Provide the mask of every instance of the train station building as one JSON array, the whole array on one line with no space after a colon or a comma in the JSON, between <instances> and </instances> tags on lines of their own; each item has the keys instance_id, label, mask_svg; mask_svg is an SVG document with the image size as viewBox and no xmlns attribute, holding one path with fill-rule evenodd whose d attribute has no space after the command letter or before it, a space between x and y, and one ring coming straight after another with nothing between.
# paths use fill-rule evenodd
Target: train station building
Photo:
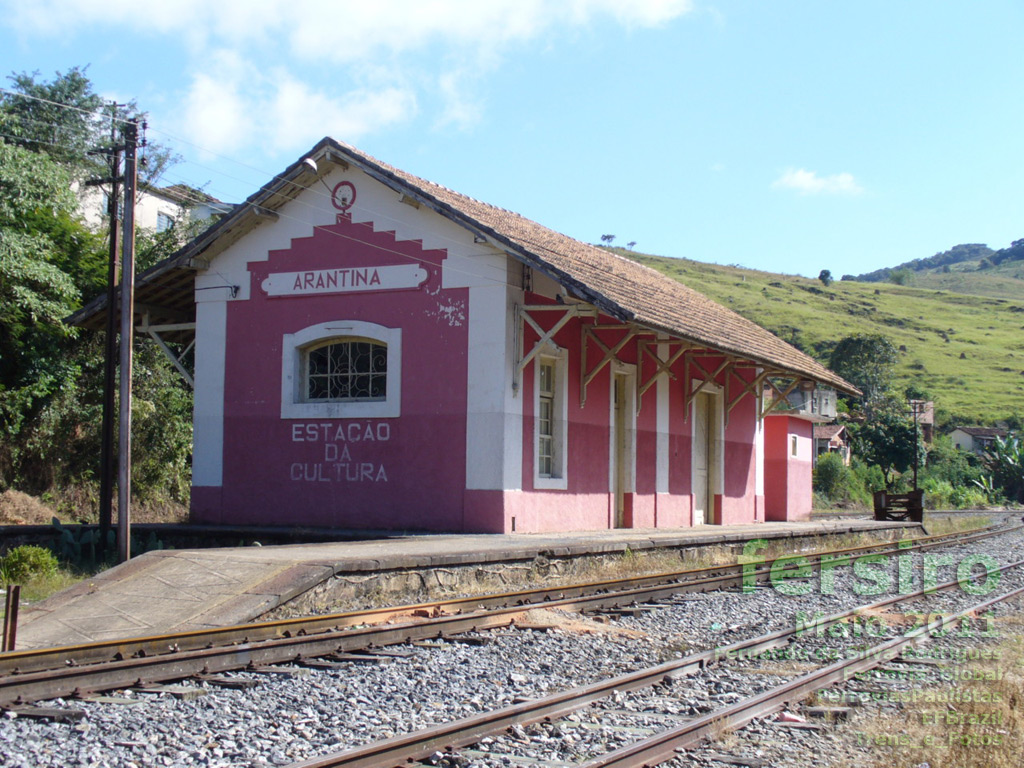
<instances>
[{"instance_id":1,"label":"train station building","mask_svg":"<svg viewBox=\"0 0 1024 768\"><path fill-rule=\"evenodd\" d=\"M801 519L811 511L812 426L790 403L792 394L828 387L855 393L847 382L769 332L670 278L615 253L578 241L519 216L396 169L327 137L222 220L137 280L136 328L161 342L174 358L194 343L194 370L182 365L195 393L192 516L201 523L478 532L538 532ZM100 298L75 315L80 325L101 328L105 306Z\"/></svg>"}]
</instances>

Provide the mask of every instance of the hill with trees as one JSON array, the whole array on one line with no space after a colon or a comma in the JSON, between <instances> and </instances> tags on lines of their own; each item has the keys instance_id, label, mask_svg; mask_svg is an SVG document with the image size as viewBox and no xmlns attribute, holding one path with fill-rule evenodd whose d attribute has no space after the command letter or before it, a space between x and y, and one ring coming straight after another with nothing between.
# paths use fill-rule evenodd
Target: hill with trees
<instances>
[{"instance_id":1,"label":"hill with trees","mask_svg":"<svg viewBox=\"0 0 1024 768\"><path fill-rule=\"evenodd\" d=\"M1003 422L1019 429L1024 422L1024 290L1017 298L981 296L909 285L804 278L615 249L618 253L652 267L684 283L767 328L827 365L837 344L845 337L856 335L880 335L890 340L897 353L893 385L901 390L912 384L935 400L939 424L992 424ZM998 266L1016 263L1007 259Z\"/></svg>"},{"instance_id":2,"label":"hill with trees","mask_svg":"<svg viewBox=\"0 0 1024 768\"><path fill-rule=\"evenodd\" d=\"M928 258L912 260L890 268L885 268L855 276L843 275L842 281L887 282L985 296L1024 300L1024 239L1018 239L1005 248L994 250L983 244L962 244Z\"/></svg>"}]
</instances>

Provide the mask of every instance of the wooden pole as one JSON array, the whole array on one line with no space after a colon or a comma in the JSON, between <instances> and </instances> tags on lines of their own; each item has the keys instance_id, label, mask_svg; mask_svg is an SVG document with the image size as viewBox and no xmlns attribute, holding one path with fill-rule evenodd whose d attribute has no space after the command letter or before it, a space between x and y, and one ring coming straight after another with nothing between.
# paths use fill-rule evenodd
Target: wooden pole
<instances>
[{"instance_id":1,"label":"wooden pole","mask_svg":"<svg viewBox=\"0 0 1024 768\"><path fill-rule=\"evenodd\" d=\"M134 295L135 205L137 174L136 154L138 138L138 120L133 120L125 126L124 212L122 245L120 351L120 385L118 479L118 540L119 562L126 562L130 557L131 437L132 365L134 318Z\"/></svg>"},{"instance_id":2,"label":"wooden pole","mask_svg":"<svg viewBox=\"0 0 1024 768\"><path fill-rule=\"evenodd\" d=\"M106 555L107 539L112 523L113 492L115 481L114 429L116 402L115 396L117 369L117 321L118 289L120 265L119 256L119 197L121 150L117 146L111 148L110 165L110 177L111 187L108 210L109 222L109 246L104 391L100 467L100 500L99 511L100 537L99 548L102 558ZM112 143L116 142L116 123L112 123ZM113 111L116 118L116 103Z\"/></svg>"}]
</instances>

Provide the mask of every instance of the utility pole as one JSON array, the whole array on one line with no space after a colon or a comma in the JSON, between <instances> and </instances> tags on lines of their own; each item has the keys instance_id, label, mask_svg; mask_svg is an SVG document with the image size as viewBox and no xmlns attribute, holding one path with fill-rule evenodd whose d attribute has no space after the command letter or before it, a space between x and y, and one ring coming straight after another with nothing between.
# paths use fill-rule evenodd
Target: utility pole
<instances>
[{"instance_id":1,"label":"utility pole","mask_svg":"<svg viewBox=\"0 0 1024 768\"><path fill-rule=\"evenodd\" d=\"M919 416L925 411L925 401L913 400L912 398L909 402L914 422L914 449L913 472L913 489L918 491L918 478L920 449L919 426Z\"/></svg>"},{"instance_id":2,"label":"utility pole","mask_svg":"<svg viewBox=\"0 0 1024 768\"><path fill-rule=\"evenodd\" d=\"M120 562L126 562L130 557L131 428L133 331L134 327L134 296L135 206L137 175L138 119L131 119L124 128L125 142L124 205L122 263L120 293L121 298L120 351L120 388L118 474L118 549Z\"/></svg>"},{"instance_id":3,"label":"utility pole","mask_svg":"<svg viewBox=\"0 0 1024 768\"><path fill-rule=\"evenodd\" d=\"M109 253L108 268L104 390L100 470L100 503L99 512L100 534L99 549L101 557L105 557L109 532L111 528L115 462L114 447L115 382L117 367L117 325L118 287L120 266L119 251L119 194L121 154L122 147L117 144L117 103L112 105L111 146L109 161L111 189L108 202L109 232Z\"/></svg>"}]
</instances>

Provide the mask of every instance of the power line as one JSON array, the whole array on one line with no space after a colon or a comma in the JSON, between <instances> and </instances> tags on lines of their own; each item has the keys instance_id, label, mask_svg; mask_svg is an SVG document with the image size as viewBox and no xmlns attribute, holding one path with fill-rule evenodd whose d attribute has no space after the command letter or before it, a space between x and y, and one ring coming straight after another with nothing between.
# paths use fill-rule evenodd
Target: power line
<instances>
[{"instance_id":1,"label":"power line","mask_svg":"<svg viewBox=\"0 0 1024 768\"><path fill-rule=\"evenodd\" d=\"M271 181L278 180L301 188L319 198L329 198L326 194L313 187L304 187L278 174L271 173L228 156L208 149L169 132L154 128L148 128L153 132L219 158L269 177ZM93 112L76 107L4 88L0 88L0 92L12 96L26 98L95 117L105 118L127 124L131 120L116 117L108 112ZM326 229L326 233L349 240L362 243L378 250L392 254L416 263L427 264L427 260L414 257L389 248L354 238ZM451 270L487 280L494 283L514 287L507 281L489 277L456 268L450 268ZM363 212L372 213L377 220L383 219L399 225L402 221L378 212L362 208ZM29 140L38 143L69 149L66 145L21 137L7 136L11 139L22 141ZM245 183L249 182L213 168L207 169L233 180ZM434 235L438 239L447 241L462 247L464 243L444 235ZM197 197L181 194L189 201L198 204L210 202ZM279 217L305 223L302 219L278 212ZM293 201L310 208L321 209L306 202L295 199ZM466 254L470 256L477 255L488 255L488 251L482 251L478 254ZM60 124L43 123L47 125L58 125ZM191 186L187 182L181 182Z\"/></svg>"},{"instance_id":2,"label":"power line","mask_svg":"<svg viewBox=\"0 0 1024 768\"><path fill-rule=\"evenodd\" d=\"M0 87L0 92L15 97L28 99L74 111L90 116L113 120L126 124L132 121L127 118L121 118L106 112L95 112L71 105L46 99L29 94Z\"/></svg>"}]
</instances>

